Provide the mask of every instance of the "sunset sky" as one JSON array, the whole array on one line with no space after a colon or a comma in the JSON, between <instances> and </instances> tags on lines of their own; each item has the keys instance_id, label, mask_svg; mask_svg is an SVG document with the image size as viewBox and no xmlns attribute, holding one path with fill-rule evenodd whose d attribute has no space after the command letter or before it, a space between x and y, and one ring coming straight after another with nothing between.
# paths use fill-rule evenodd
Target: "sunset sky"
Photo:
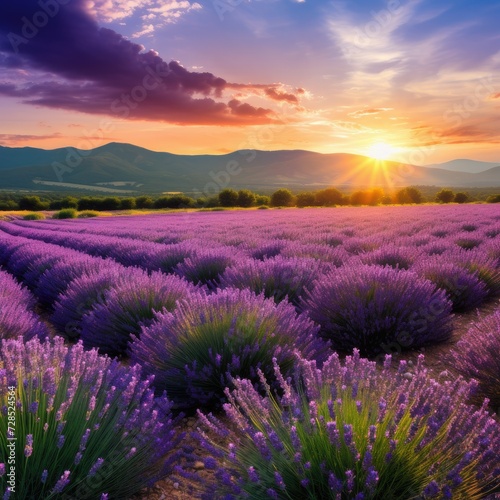
<instances>
[{"instance_id":1,"label":"sunset sky","mask_svg":"<svg viewBox=\"0 0 500 500\"><path fill-rule=\"evenodd\" d=\"M133 143L154 150L185 154L224 153L239 149L306 149L325 153L342 152L369 154L381 149L392 159L420 165L462 158L500 162L500 3L496 1L446 0L333 1L293 0L2 0L0 7L0 146L53 148L67 146L89 149L113 141Z\"/></svg>"}]
</instances>

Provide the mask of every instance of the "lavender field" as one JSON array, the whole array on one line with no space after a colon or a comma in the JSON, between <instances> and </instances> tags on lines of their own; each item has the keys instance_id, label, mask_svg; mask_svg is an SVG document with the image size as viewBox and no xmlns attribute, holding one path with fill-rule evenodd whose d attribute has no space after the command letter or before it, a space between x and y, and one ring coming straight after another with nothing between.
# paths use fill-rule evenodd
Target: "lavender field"
<instances>
[{"instance_id":1,"label":"lavender field","mask_svg":"<svg viewBox=\"0 0 500 500\"><path fill-rule=\"evenodd\" d=\"M0 494L5 498L55 498L100 499L158 498L154 491L168 492L163 498L249 499L500 499L500 211L493 205L469 205L222 211L83 219L0 222L0 454ZM197 422L188 429L186 419Z\"/></svg>"}]
</instances>

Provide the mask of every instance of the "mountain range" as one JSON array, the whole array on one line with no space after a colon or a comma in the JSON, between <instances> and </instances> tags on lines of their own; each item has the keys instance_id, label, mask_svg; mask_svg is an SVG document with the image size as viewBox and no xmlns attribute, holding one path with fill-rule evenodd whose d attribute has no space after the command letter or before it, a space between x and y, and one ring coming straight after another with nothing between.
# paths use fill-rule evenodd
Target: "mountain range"
<instances>
[{"instance_id":1,"label":"mountain range","mask_svg":"<svg viewBox=\"0 0 500 500\"><path fill-rule=\"evenodd\" d=\"M8 190L93 191L114 193L167 192L185 192L190 194L207 195L215 194L225 187L238 189L245 188L265 192L281 187L286 187L296 190L313 190L328 186L359 188L368 186L393 187L412 185L428 185L452 187L487 187L500 186L500 164L458 160L439 165L415 166L389 161L379 161L363 156L342 153L324 154L302 150L261 151L257 150L242 150L223 155L180 155L148 150L131 144L110 143L88 151L66 148L47 150L27 147L19 148L0 147L0 189Z\"/></svg>"}]
</instances>

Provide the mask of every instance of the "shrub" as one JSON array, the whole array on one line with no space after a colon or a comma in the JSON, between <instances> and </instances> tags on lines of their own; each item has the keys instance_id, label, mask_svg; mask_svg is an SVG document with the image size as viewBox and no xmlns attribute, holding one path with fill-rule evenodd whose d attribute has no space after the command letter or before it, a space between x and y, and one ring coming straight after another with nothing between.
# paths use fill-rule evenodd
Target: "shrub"
<instances>
[{"instance_id":1,"label":"shrub","mask_svg":"<svg viewBox=\"0 0 500 500\"><path fill-rule=\"evenodd\" d=\"M500 358L498 354L500 350L500 308L494 313L474 322L449 355L446 360L452 367L465 377L475 379L479 384L478 391L472 395L472 400L481 405L484 398L488 398L492 409L496 412L500 411Z\"/></svg>"},{"instance_id":2,"label":"shrub","mask_svg":"<svg viewBox=\"0 0 500 500\"><path fill-rule=\"evenodd\" d=\"M187 196L183 195L177 195L173 196L169 196L158 198L154 203L154 208L161 209L165 208L170 209L190 208L195 207L195 203L193 199Z\"/></svg>"},{"instance_id":3,"label":"shrub","mask_svg":"<svg viewBox=\"0 0 500 500\"><path fill-rule=\"evenodd\" d=\"M110 261L104 269L88 272L73 280L65 291L58 298L54 305L54 311L51 320L60 333L70 340L75 340L79 338L81 331L81 322L84 315L89 312L97 302L102 302L106 291L113 287L122 281L127 280L133 281L141 276L143 276L144 272L133 268L128 268L126 273L123 266Z\"/></svg>"},{"instance_id":4,"label":"shrub","mask_svg":"<svg viewBox=\"0 0 500 500\"><path fill-rule=\"evenodd\" d=\"M79 212L77 216L79 218L88 218L99 217L100 215L101 214L97 211L93 210L86 210Z\"/></svg>"},{"instance_id":5,"label":"shrub","mask_svg":"<svg viewBox=\"0 0 500 500\"><path fill-rule=\"evenodd\" d=\"M70 209L63 209L58 212L56 212L53 216L54 219L67 219L76 218L78 213L77 214L77 210L69 208Z\"/></svg>"},{"instance_id":6,"label":"shrub","mask_svg":"<svg viewBox=\"0 0 500 500\"><path fill-rule=\"evenodd\" d=\"M308 357L322 359L325 351L324 345L317 337L317 327L306 318L297 316L293 307L285 302L275 305L274 301L255 295L248 290L226 289L206 297L196 297L189 302L182 302L173 313L157 313L155 322L142 330L140 338L135 340L130 347L132 360L142 364L146 373L155 375L155 383L158 389L166 391L180 408L195 408L199 406L218 406L224 399L224 388L232 385L233 377L249 378L255 383L259 383L258 368L262 371L272 385L273 364L272 359L276 358L284 373L289 373L294 363L293 351L297 349Z\"/></svg>"},{"instance_id":7,"label":"shrub","mask_svg":"<svg viewBox=\"0 0 500 500\"><path fill-rule=\"evenodd\" d=\"M35 300L32 294L25 288L20 285L12 276L5 272L0 270L0 341L3 339L16 338L22 335L24 342L36 336L44 339L49 333L47 327L37 316L31 309L35 306Z\"/></svg>"},{"instance_id":8,"label":"shrub","mask_svg":"<svg viewBox=\"0 0 500 500\"><path fill-rule=\"evenodd\" d=\"M388 266L401 269L408 269L413 263L417 257L417 251L413 248L401 247L389 245L385 245L381 248L377 249L365 254L361 255L361 261L366 264L370 264L384 266Z\"/></svg>"},{"instance_id":9,"label":"shrub","mask_svg":"<svg viewBox=\"0 0 500 500\"><path fill-rule=\"evenodd\" d=\"M186 259L175 267L174 271L182 277L195 284L206 285L211 289L215 288L220 281L220 277L227 267L233 265L236 261L234 248L217 248L213 249L200 250Z\"/></svg>"},{"instance_id":10,"label":"shrub","mask_svg":"<svg viewBox=\"0 0 500 500\"><path fill-rule=\"evenodd\" d=\"M476 249L469 250L461 249L456 249L444 253L443 257L472 273L476 274L479 279L484 282L487 288L489 296L494 297L500 293L500 269L495 258L489 257L488 254Z\"/></svg>"},{"instance_id":11,"label":"shrub","mask_svg":"<svg viewBox=\"0 0 500 500\"><path fill-rule=\"evenodd\" d=\"M230 403L223 405L230 423L226 426L211 416L201 416L205 428L224 436L216 442L203 432L195 434L209 456L204 459L205 465L214 470L216 482L205 482L204 498L337 499L358 499L463 498L478 500L485 498L487 492L500 491L498 475L499 466L500 426L483 407L479 410L462 403L473 387L461 379L440 384L429 377L424 369L421 355L413 377L405 376L408 369L405 361L401 361L397 374L389 369L390 356L383 371L378 371L375 363L362 359L356 352L342 363L336 354L332 355L319 371L314 362L299 360L299 390L293 388L276 367L277 376L281 386L281 399L268 389L265 399L261 397L247 380L235 381L236 390L229 394Z\"/></svg>"},{"instance_id":12,"label":"shrub","mask_svg":"<svg viewBox=\"0 0 500 500\"><path fill-rule=\"evenodd\" d=\"M71 258L55 262L53 266L45 271L40 277L36 285L35 292L40 303L44 306L51 307L60 294L64 293L67 288L73 280L87 273L103 271L109 266L109 260L106 260L82 254L81 256Z\"/></svg>"},{"instance_id":13,"label":"shrub","mask_svg":"<svg viewBox=\"0 0 500 500\"><path fill-rule=\"evenodd\" d=\"M16 498L109 498L128 498L173 470L172 461L162 462L165 454L172 451L182 436L176 437L170 412L171 404L165 397L155 398L150 386L152 380L141 380L140 366L126 367L98 355L96 351L84 352L82 345L65 347L62 338L56 338L53 343L41 344L36 338L25 345L19 341L10 340L3 343L0 352L0 379L4 389L0 394L0 405L4 409L0 424L1 433L0 442L3 449L8 450L8 429L13 427L7 417L7 405L15 410L15 414L8 413L15 419ZM9 497L7 472L10 467L6 461L0 464L0 494ZM11 406L11 397L15 398L16 406ZM15 388L7 393L8 387Z\"/></svg>"},{"instance_id":14,"label":"shrub","mask_svg":"<svg viewBox=\"0 0 500 500\"><path fill-rule=\"evenodd\" d=\"M44 214L43 213L33 212L23 216L23 220L43 220L46 218Z\"/></svg>"},{"instance_id":15,"label":"shrub","mask_svg":"<svg viewBox=\"0 0 500 500\"><path fill-rule=\"evenodd\" d=\"M486 199L487 203L500 203L500 194L495 194L497 195L491 195Z\"/></svg>"},{"instance_id":16,"label":"shrub","mask_svg":"<svg viewBox=\"0 0 500 500\"><path fill-rule=\"evenodd\" d=\"M157 272L148 276L145 272L142 276L137 275L134 280L123 281L109 289L104 294L102 300L96 303L89 312L82 317L81 328L81 338L86 348L98 348L100 352L114 356L124 354L132 334L140 335L141 327L149 325L152 321L156 312L164 310L171 311L176 307L177 300L190 300L194 290L192 285L174 275L167 275Z\"/></svg>"},{"instance_id":17,"label":"shrub","mask_svg":"<svg viewBox=\"0 0 500 500\"><path fill-rule=\"evenodd\" d=\"M312 291L306 291L304 301L302 306L312 319L321 326L320 336L330 340L334 349L344 352L350 352L354 348L359 348L363 355L376 355L395 345L401 348L414 348L447 340L452 335L451 314L451 304L448 300L444 291L436 289L435 285L411 272L384 267L364 265L338 268L317 281Z\"/></svg>"},{"instance_id":18,"label":"shrub","mask_svg":"<svg viewBox=\"0 0 500 500\"><path fill-rule=\"evenodd\" d=\"M276 207L282 207L291 206L293 202L294 197L290 190L281 188L274 192L271 196L271 206Z\"/></svg>"},{"instance_id":19,"label":"shrub","mask_svg":"<svg viewBox=\"0 0 500 500\"><path fill-rule=\"evenodd\" d=\"M286 258L279 256L263 260L263 261L251 259L240 262L235 266L227 268L221 279L221 287L248 289L258 295L263 293L266 298L273 298L276 303L288 299L293 305L298 305L298 301L305 289L310 287L319 274L320 270L324 267L320 262L314 259L298 258Z\"/></svg>"},{"instance_id":20,"label":"shrub","mask_svg":"<svg viewBox=\"0 0 500 500\"><path fill-rule=\"evenodd\" d=\"M440 258L431 258L419 261L412 268L418 275L433 282L439 288L445 290L448 298L452 303L454 312L464 312L478 307L486 300L488 293L485 283L478 278L476 273L470 272L466 269L450 262L444 261Z\"/></svg>"},{"instance_id":21,"label":"shrub","mask_svg":"<svg viewBox=\"0 0 500 500\"><path fill-rule=\"evenodd\" d=\"M107 198L100 199L98 205L98 210L106 211L107 210L119 210L121 207L121 199L118 197L105 197Z\"/></svg>"}]
</instances>

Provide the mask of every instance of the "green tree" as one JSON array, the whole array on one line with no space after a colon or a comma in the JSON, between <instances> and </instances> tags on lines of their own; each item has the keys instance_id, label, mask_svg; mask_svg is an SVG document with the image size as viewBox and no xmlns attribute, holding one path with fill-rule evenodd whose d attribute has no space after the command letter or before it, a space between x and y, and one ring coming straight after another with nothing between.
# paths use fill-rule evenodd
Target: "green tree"
<instances>
[{"instance_id":1,"label":"green tree","mask_svg":"<svg viewBox=\"0 0 500 500\"><path fill-rule=\"evenodd\" d=\"M141 209L146 209L153 208L154 204L154 203L153 199L149 196L144 195L137 197L135 199L136 208Z\"/></svg>"},{"instance_id":2,"label":"green tree","mask_svg":"<svg viewBox=\"0 0 500 500\"><path fill-rule=\"evenodd\" d=\"M291 206L294 198L292 193L289 189L281 188L274 192L271 196L271 205L275 207L282 207Z\"/></svg>"},{"instance_id":3,"label":"green tree","mask_svg":"<svg viewBox=\"0 0 500 500\"><path fill-rule=\"evenodd\" d=\"M467 193L461 192L457 192L459 193L456 193L454 198L454 202L461 204L463 203L467 203L469 200L469 196Z\"/></svg>"},{"instance_id":4,"label":"green tree","mask_svg":"<svg viewBox=\"0 0 500 500\"><path fill-rule=\"evenodd\" d=\"M125 198L121 199L121 209L125 209L123 210L130 209L134 209L136 206L136 202L135 198Z\"/></svg>"},{"instance_id":5,"label":"green tree","mask_svg":"<svg viewBox=\"0 0 500 500\"><path fill-rule=\"evenodd\" d=\"M119 210L121 207L121 199L118 197L108 197L101 199L99 204L101 208L99 209L102 210Z\"/></svg>"},{"instance_id":6,"label":"green tree","mask_svg":"<svg viewBox=\"0 0 500 500\"><path fill-rule=\"evenodd\" d=\"M19 200L18 205L20 210L36 211L48 209L50 204L42 201L39 196L22 196Z\"/></svg>"},{"instance_id":7,"label":"green tree","mask_svg":"<svg viewBox=\"0 0 500 500\"><path fill-rule=\"evenodd\" d=\"M271 201L269 196L265 195L256 195L255 204L258 206L269 206Z\"/></svg>"},{"instance_id":8,"label":"green tree","mask_svg":"<svg viewBox=\"0 0 500 500\"><path fill-rule=\"evenodd\" d=\"M343 205L343 195L338 189L334 188L328 188L323 190L317 191L315 195L315 202L317 205L324 206Z\"/></svg>"},{"instance_id":9,"label":"green tree","mask_svg":"<svg viewBox=\"0 0 500 500\"><path fill-rule=\"evenodd\" d=\"M436 201L442 203L451 203L454 199L455 195L452 190L448 189L441 189L436 195Z\"/></svg>"},{"instance_id":10,"label":"green tree","mask_svg":"<svg viewBox=\"0 0 500 500\"><path fill-rule=\"evenodd\" d=\"M252 206L255 202L255 194L251 191L247 189L243 189L238 191L238 195L237 206L247 208Z\"/></svg>"},{"instance_id":11,"label":"green tree","mask_svg":"<svg viewBox=\"0 0 500 500\"><path fill-rule=\"evenodd\" d=\"M219 202L222 207L233 207L238 206L238 192L233 189L227 188L221 191L218 196L219 198Z\"/></svg>"},{"instance_id":12,"label":"green tree","mask_svg":"<svg viewBox=\"0 0 500 500\"><path fill-rule=\"evenodd\" d=\"M406 187L401 189L397 191L396 195L396 199L397 203L404 204L408 204L412 203L419 204L423 202L423 196L421 192L417 188L409 186L411 187Z\"/></svg>"},{"instance_id":13,"label":"green tree","mask_svg":"<svg viewBox=\"0 0 500 500\"><path fill-rule=\"evenodd\" d=\"M316 203L316 198L315 193L309 192L302 192L304 193L299 193L296 197L296 206L299 207L314 206Z\"/></svg>"}]
</instances>

